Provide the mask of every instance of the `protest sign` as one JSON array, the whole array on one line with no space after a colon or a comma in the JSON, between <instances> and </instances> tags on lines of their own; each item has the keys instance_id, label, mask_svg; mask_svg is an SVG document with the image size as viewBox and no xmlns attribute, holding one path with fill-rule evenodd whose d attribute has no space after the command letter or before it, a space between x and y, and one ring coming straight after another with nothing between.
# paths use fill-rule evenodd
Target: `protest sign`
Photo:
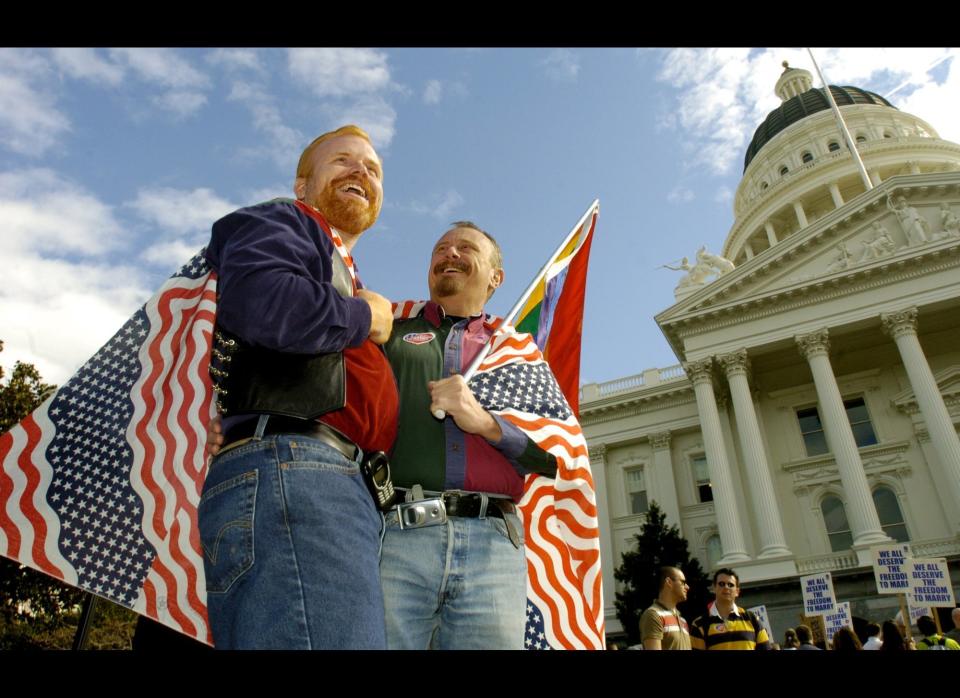
<instances>
[{"instance_id":1,"label":"protest sign","mask_svg":"<svg viewBox=\"0 0 960 698\"><path fill-rule=\"evenodd\" d=\"M747 609L755 614L760 623L766 631L769 640L773 643L774 639L772 628L770 624L769 619L765 605L761 605Z\"/></svg>"},{"instance_id":2,"label":"protest sign","mask_svg":"<svg viewBox=\"0 0 960 698\"><path fill-rule=\"evenodd\" d=\"M910 587L910 583L907 566L910 557L909 546L904 544L874 546L871 550L873 557L873 564L878 594L887 594L906 593Z\"/></svg>"},{"instance_id":3,"label":"protest sign","mask_svg":"<svg viewBox=\"0 0 960 698\"><path fill-rule=\"evenodd\" d=\"M910 578L910 592L908 596L909 605L917 607L929 606L934 607L955 607L955 599L946 558L913 558L907 566Z\"/></svg>"},{"instance_id":4,"label":"protest sign","mask_svg":"<svg viewBox=\"0 0 960 698\"><path fill-rule=\"evenodd\" d=\"M804 576L800 578L802 590L804 611L805 615L815 615L834 612L836 603L831 575L828 571L819 574Z\"/></svg>"},{"instance_id":5,"label":"protest sign","mask_svg":"<svg viewBox=\"0 0 960 698\"><path fill-rule=\"evenodd\" d=\"M849 602L837 603L834 612L823 614L826 636L831 642L835 633L841 628L847 626L853 628L851 608Z\"/></svg>"}]
</instances>

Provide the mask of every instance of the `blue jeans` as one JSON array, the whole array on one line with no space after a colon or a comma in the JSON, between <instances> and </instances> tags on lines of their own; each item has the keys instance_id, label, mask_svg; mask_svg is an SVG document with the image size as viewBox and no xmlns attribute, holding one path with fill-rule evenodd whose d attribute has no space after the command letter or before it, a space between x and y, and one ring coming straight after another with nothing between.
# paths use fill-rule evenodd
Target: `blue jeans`
<instances>
[{"instance_id":1,"label":"blue jeans","mask_svg":"<svg viewBox=\"0 0 960 698\"><path fill-rule=\"evenodd\" d=\"M208 613L216 648L329 649L381 649L385 647L383 607L378 570L382 520L363 481L357 464L323 442L298 435L275 435L253 440L222 453L211 464L198 509L199 526L206 576Z\"/></svg>"},{"instance_id":2,"label":"blue jeans","mask_svg":"<svg viewBox=\"0 0 960 698\"><path fill-rule=\"evenodd\" d=\"M509 539L504 521L498 518L483 519L452 517L445 524L415 529L400 530L396 511L387 513L380 572L384 596L388 649L523 649L526 603L526 559L523 545L516 549ZM523 526L516 514L506 514L522 539Z\"/></svg>"}]
</instances>

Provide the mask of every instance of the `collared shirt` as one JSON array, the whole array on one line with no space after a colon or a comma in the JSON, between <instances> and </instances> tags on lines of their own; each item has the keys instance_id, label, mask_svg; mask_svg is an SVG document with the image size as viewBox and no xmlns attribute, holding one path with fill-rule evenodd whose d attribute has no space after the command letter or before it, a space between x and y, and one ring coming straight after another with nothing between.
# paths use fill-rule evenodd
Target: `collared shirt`
<instances>
[{"instance_id":1,"label":"collared shirt","mask_svg":"<svg viewBox=\"0 0 960 698\"><path fill-rule=\"evenodd\" d=\"M882 647L882 642L878 636L870 636L862 646L862 650L878 650Z\"/></svg>"},{"instance_id":2,"label":"collared shirt","mask_svg":"<svg viewBox=\"0 0 960 698\"><path fill-rule=\"evenodd\" d=\"M481 436L463 433L450 416L442 421L432 417L427 382L463 372L491 337L495 329L484 314L468 318L448 317L437 303L428 302L416 317L395 321L392 334L385 348L396 377L400 396L400 426L396 443L391 456L391 471L395 486L409 488L418 483L427 491L458 489L507 495L517 500L523 494L523 476L532 471L553 477L556 471L555 461L548 457L519 429L498 415L493 415L503 434L498 444L492 444Z\"/></svg>"},{"instance_id":3,"label":"collared shirt","mask_svg":"<svg viewBox=\"0 0 960 698\"><path fill-rule=\"evenodd\" d=\"M661 641L661 650L692 650L688 624L676 608L670 610L656 599L650 607L644 611L639 622L641 640L656 639Z\"/></svg>"},{"instance_id":4,"label":"collared shirt","mask_svg":"<svg viewBox=\"0 0 960 698\"><path fill-rule=\"evenodd\" d=\"M691 643L694 650L769 650L769 639L765 630L753 614L748 612L741 607L735 606L732 612L725 618L721 617L715 601L709 605L707 614L694 620L691 629Z\"/></svg>"}]
</instances>

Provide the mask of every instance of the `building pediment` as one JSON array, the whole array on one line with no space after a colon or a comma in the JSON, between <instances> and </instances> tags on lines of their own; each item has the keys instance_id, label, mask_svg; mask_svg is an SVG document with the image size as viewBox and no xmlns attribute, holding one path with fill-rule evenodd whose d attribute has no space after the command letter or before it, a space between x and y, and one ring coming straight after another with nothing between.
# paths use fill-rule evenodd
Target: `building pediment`
<instances>
[{"instance_id":1,"label":"building pediment","mask_svg":"<svg viewBox=\"0 0 960 698\"><path fill-rule=\"evenodd\" d=\"M956 408L960 403L960 365L954 365L933 374L938 388L947 405L952 408ZM908 388L891 398L891 404L902 413L909 415L919 413L919 408L913 388Z\"/></svg>"},{"instance_id":2,"label":"building pediment","mask_svg":"<svg viewBox=\"0 0 960 698\"><path fill-rule=\"evenodd\" d=\"M789 303L805 295L815 295L826 289L855 289L861 281L911 268L917 268L946 256L960 257L960 232L943 227L940 203L945 203L954 215L960 217L960 172L947 172L926 175L894 177L825 216L680 301L655 317L676 351L681 348L676 329L725 315L747 312L767 306ZM892 209L889 199L907 209L898 213Z\"/></svg>"}]
</instances>

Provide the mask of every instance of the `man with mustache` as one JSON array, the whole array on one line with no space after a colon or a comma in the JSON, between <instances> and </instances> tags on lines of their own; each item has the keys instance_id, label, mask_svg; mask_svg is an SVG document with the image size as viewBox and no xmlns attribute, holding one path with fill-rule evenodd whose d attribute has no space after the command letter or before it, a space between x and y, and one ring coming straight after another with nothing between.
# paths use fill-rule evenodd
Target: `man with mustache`
<instances>
[{"instance_id":1,"label":"man with mustache","mask_svg":"<svg viewBox=\"0 0 960 698\"><path fill-rule=\"evenodd\" d=\"M350 252L362 233L376 222L382 202L382 164L366 133L352 125L319 136L301 154L294 187L297 201L278 199L236 211L215 222L206 255L218 275L218 309L211 370L223 419L224 447L211 462L197 513L206 574L208 613L216 648L375 649L386 645L378 564L382 520L359 470L362 454L391 449L397 431L398 397L392 373L380 347L390 336L393 314L388 300L361 287Z\"/></svg>"},{"instance_id":2,"label":"man with mustache","mask_svg":"<svg viewBox=\"0 0 960 698\"><path fill-rule=\"evenodd\" d=\"M514 504L523 494L524 476L531 472L554 477L558 462L509 421L483 408L461 375L494 333L494 320L482 310L504 277L501 251L494 238L470 221L458 221L435 243L428 271L430 298L411 318L394 321L394 332L384 347L396 376L400 394L400 428L391 459L393 481L407 499L387 514L381 565L388 649L524 649L527 571L522 526ZM448 415L441 421L432 416L438 408Z\"/></svg>"}]
</instances>

